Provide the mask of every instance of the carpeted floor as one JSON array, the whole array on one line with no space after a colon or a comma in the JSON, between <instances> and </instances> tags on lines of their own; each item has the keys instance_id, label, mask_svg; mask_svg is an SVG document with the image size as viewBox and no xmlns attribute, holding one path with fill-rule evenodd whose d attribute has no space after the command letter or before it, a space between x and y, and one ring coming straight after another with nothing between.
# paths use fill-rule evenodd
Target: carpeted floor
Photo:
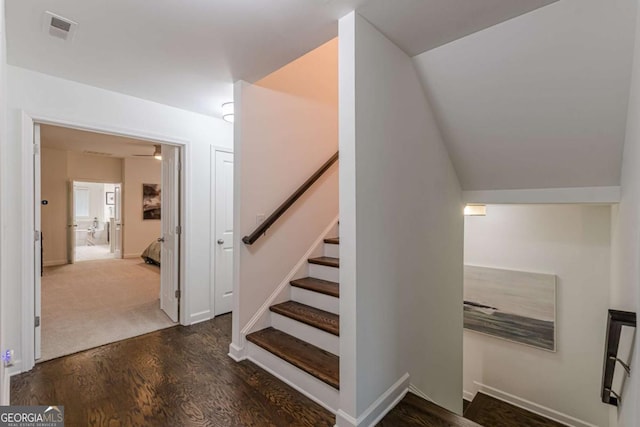
<instances>
[{"instance_id":1,"label":"carpeted floor","mask_svg":"<svg viewBox=\"0 0 640 427\"><path fill-rule=\"evenodd\" d=\"M86 261L74 264L46 268L42 282L42 356L38 361L48 360L98 346L169 327L175 325L160 308L159 298L160 280L160 271L158 267L146 264L140 259L125 259L123 260L108 260Z\"/></svg>"}]
</instances>

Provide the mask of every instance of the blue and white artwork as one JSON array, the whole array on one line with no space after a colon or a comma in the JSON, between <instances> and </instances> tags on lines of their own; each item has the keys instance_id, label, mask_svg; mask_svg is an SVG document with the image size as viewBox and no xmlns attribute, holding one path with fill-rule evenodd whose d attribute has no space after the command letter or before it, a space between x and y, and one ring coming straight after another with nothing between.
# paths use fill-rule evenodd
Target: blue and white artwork
<instances>
[{"instance_id":1,"label":"blue and white artwork","mask_svg":"<svg viewBox=\"0 0 640 427\"><path fill-rule=\"evenodd\" d=\"M556 275L515 271L466 265L464 269L464 327L470 330L554 352L556 348Z\"/></svg>"}]
</instances>

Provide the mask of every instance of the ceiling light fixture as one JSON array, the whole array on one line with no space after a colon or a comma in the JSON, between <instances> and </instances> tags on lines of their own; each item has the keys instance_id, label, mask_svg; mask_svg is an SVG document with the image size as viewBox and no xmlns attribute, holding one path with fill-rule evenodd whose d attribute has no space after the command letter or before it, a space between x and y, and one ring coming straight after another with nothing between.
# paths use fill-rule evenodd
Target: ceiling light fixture
<instances>
[{"instance_id":1,"label":"ceiling light fixture","mask_svg":"<svg viewBox=\"0 0 640 427\"><path fill-rule=\"evenodd\" d=\"M466 205L464 209L464 215L467 216L486 216L486 205Z\"/></svg>"},{"instance_id":2,"label":"ceiling light fixture","mask_svg":"<svg viewBox=\"0 0 640 427\"><path fill-rule=\"evenodd\" d=\"M232 102L227 102L222 104L222 119L226 121L232 123L234 122L234 103Z\"/></svg>"}]
</instances>

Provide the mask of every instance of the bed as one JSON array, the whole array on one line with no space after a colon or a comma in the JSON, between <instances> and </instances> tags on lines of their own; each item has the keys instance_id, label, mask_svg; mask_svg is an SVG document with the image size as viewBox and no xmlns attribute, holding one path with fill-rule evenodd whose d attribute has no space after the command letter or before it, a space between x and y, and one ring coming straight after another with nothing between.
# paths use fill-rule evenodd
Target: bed
<instances>
[{"instance_id":1,"label":"bed","mask_svg":"<svg viewBox=\"0 0 640 427\"><path fill-rule=\"evenodd\" d=\"M146 263L160 266L161 256L161 242L154 241L142 252L141 257Z\"/></svg>"}]
</instances>

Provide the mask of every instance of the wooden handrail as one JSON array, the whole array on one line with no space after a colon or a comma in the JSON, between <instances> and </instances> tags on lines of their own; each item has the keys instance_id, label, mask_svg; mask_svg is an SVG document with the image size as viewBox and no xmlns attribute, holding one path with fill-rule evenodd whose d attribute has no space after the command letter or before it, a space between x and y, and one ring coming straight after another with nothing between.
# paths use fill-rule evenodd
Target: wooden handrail
<instances>
[{"instance_id":1,"label":"wooden handrail","mask_svg":"<svg viewBox=\"0 0 640 427\"><path fill-rule=\"evenodd\" d=\"M263 222L249 235L242 238L242 242L248 245L251 245L266 233L267 229L271 227L277 220L281 216L320 178L338 159L339 153L337 152L324 164L303 184L288 198Z\"/></svg>"}]
</instances>

